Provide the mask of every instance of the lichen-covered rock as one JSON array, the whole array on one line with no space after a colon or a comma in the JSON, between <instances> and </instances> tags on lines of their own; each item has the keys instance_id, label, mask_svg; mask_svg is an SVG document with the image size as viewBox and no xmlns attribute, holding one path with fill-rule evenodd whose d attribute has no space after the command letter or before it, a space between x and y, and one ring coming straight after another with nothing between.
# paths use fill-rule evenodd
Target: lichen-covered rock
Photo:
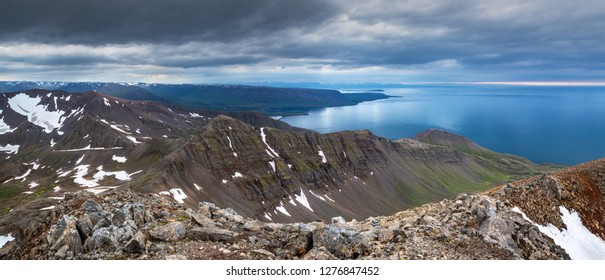
<instances>
[{"instance_id":1,"label":"lichen-covered rock","mask_svg":"<svg viewBox=\"0 0 605 280\"><path fill-rule=\"evenodd\" d=\"M146 243L145 235L140 231L138 231L128 242L124 247L124 251L129 253L136 254L143 254L145 251L145 241Z\"/></svg>"},{"instance_id":2,"label":"lichen-covered rock","mask_svg":"<svg viewBox=\"0 0 605 280\"><path fill-rule=\"evenodd\" d=\"M81 239L76 224L76 218L70 215L63 215L57 224L52 226L47 236L47 241L50 246L50 253L58 258L65 258L68 252L75 254L82 253L83 249Z\"/></svg>"},{"instance_id":3,"label":"lichen-covered rock","mask_svg":"<svg viewBox=\"0 0 605 280\"><path fill-rule=\"evenodd\" d=\"M237 233L227 230L217 228L213 227L197 227L191 229L187 231L189 239L196 240L208 241L217 242L228 242L230 243L234 241L237 235Z\"/></svg>"},{"instance_id":4,"label":"lichen-covered rock","mask_svg":"<svg viewBox=\"0 0 605 280\"><path fill-rule=\"evenodd\" d=\"M306 260L338 260L331 252L324 247L322 246L320 247L316 247L309 251L308 253L304 255L303 259Z\"/></svg>"},{"instance_id":5,"label":"lichen-covered rock","mask_svg":"<svg viewBox=\"0 0 605 280\"><path fill-rule=\"evenodd\" d=\"M323 246L335 256L342 259L355 259L366 253L367 245L364 241L364 238L355 229L344 227L340 227L336 225L331 225L324 228L316 230L313 234L313 238L314 246Z\"/></svg>"},{"instance_id":6,"label":"lichen-covered rock","mask_svg":"<svg viewBox=\"0 0 605 280\"><path fill-rule=\"evenodd\" d=\"M159 226L149 232L151 238L156 240L163 241L172 241L179 240L185 238L187 231L183 223L181 222L172 222L165 225Z\"/></svg>"}]
</instances>

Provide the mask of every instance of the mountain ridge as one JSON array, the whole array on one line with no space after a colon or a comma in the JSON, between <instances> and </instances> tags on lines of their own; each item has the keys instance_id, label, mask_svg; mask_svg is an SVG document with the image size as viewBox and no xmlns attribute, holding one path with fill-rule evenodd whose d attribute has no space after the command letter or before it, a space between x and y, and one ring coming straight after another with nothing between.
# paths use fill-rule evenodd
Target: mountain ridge
<instances>
[{"instance_id":1,"label":"mountain ridge","mask_svg":"<svg viewBox=\"0 0 605 280\"><path fill-rule=\"evenodd\" d=\"M115 97L132 100L144 100L168 103L194 109L207 109L225 111L240 111L245 110L260 111L275 115L303 114L311 109L336 106L354 105L362 102L382 99L392 97L382 93L374 92L361 92L344 94L336 90L305 88L283 88L263 86L216 84L183 84L129 83L89 82L0 82L0 92L12 92L33 89L60 90L74 93L90 91L99 91Z\"/></svg>"}]
</instances>

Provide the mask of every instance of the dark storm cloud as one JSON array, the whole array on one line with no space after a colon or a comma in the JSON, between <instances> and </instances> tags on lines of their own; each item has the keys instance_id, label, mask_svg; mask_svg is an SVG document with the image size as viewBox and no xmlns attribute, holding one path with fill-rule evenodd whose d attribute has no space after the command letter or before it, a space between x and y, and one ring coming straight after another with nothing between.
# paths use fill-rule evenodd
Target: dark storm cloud
<instances>
[{"instance_id":1,"label":"dark storm cloud","mask_svg":"<svg viewBox=\"0 0 605 280\"><path fill-rule=\"evenodd\" d=\"M100 0L3 0L0 10L0 37L5 41L56 43L94 44L148 42L165 42L178 43L186 41L206 40L231 41L265 34L292 27L311 27L324 21L333 15L335 6L326 1L312 0L299 1L295 0L248 0L244 1L232 0L209 1L205 0Z\"/></svg>"},{"instance_id":2,"label":"dark storm cloud","mask_svg":"<svg viewBox=\"0 0 605 280\"><path fill-rule=\"evenodd\" d=\"M86 0L3 0L0 6L0 61L25 65L115 65L130 69L137 65L185 69L230 67L234 65L247 66L256 78L263 69L305 68L315 70L327 65L329 69L352 70L376 66L386 69L422 69L461 66L457 71L500 72L511 77L518 73L536 78L542 73L556 79L568 75L575 78L583 70L604 70L605 55L605 0L572 1L560 0L451 0L414 0L398 1L376 0L291 0L244 0L240 1L152 0L129 1L123 0L90 1ZM552 69L562 69L558 74Z\"/></svg>"}]
</instances>

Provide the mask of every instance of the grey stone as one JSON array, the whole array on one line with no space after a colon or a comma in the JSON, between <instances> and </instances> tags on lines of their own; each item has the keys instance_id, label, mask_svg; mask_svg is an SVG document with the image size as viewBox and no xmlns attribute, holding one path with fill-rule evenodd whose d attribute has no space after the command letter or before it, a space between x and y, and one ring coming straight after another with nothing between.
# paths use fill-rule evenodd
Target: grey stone
<instances>
[{"instance_id":1,"label":"grey stone","mask_svg":"<svg viewBox=\"0 0 605 280\"><path fill-rule=\"evenodd\" d=\"M156 240L163 241L172 241L179 240L185 238L187 231L183 223L181 222L172 222L165 225L157 227L149 232L151 238Z\"/></svg>"},{"instance_id":2,"label":"grey stone","mask_svg":"<svg viewBox=\"0 0 605 280\"><path fill-rule=\"evenodd\" d=\"M116 209L112 214L111 220L113 225L117 226L121 226L126 222L127 218L131 218L127 216L130 216L130 211L127 209Z\"/></svg>"},{"instance_id":3,"label":"grey stone","mask_svg":"<svg viewBox=\"0 0 605 280\"><path fill-rule=\"evenodd\" d=\"M67 246L67 249L64 249L65 252L70 251L74 253L81 253L83 249L80 236L77 229L76 222L75 218L70 215L63 215L57 224L52 226L47 236L47 240L50 246L50 250L55 252L59 251L62 247Z\"/></svg>"},{"instance_id":4,"label":"grey stone","mask_svg":"<svg viewBox=\"0 0 605 280\"><path fill-rule=\"evenodd\" d=\"M275 254L272 253L264 249L255 249L257 250L253 250L252 253L257 255L260 256L264 257L275 258Z\"/></svg>"},{"instance_id":5,"label":"grey stone","mask_svg":"<svg viewBox=\"0 0 605 280\"><path fill-rule=\"evenodd\" d=\"M104 227L98 229L94 231L91 237L86 240L86 246L90 252L98 251L111 252L116 251L119 247L115 232L113 228Z\"/></svg>"},{"instance_id":6,"label":"grey stone","mask_svg":"<svg viewBox=\"0 0 605 280\"><path fill-rule=\"evenodd\" d=\"M93 231L93 226L92 222L87 214L84 214L83 217L76 222L76 226L80 235L85 239L91 236Z\"/></svg>"},{"instance_id":7,"label":"grey stone","mask_svg":"<svg viewBox=\"0 0 605 280\"><path fill-rule=\"evenodd\" d=\"M334 224L346 224L346 222L344 218L340 216L335 217L331 218L331 223Z\"/></svg>"},{"instance_id":8,"label":"grey stone","mask_svg":"<svg viewBox=\"0 0 605 280\"><path fill-rule=\"evenodd\" d=\"M124 242L131 239L134 235L136 231L136 226L132 220L128 221L131 223L126 225L122 227L116 227L114 226L112 227L115 233L116 239L120 242Z\"/></svg>"},{"instance_id":9,"label":"grey stone","mask_svg":"<svg viewBox=\"0 0 605 280\"><path fill-rule=\"evenodd\" d=\"M107 215L107 214L99 204L95 201L91 199L88 200L82 204L82 208L84 212L84 213L88 215L93 225L95 225Z\"/></svg>"},{"instance_id":10,"label":"grey stone","mask_svg":"<svg viewBox=\"0 0 605 280\"><path fill-rule=\"evenodd\" d=\"M243 224L243 228L248 231L255 232L257 232L261 230L261 226L260 222L256 221L247 221Z\"/></svg>"},{"instance_id":11,"label":"grey stone","mask_svg":"<svg viewBox=\"0 0 605 280\"><path fill-rule=\"evenodd\" d=\"M303 258L305 260L339 260L323 246L319 246L321 247L315 247L306 254Z\"/></svg>"},{"instance_id":12,"label":"grey stone","mask_svg":"<svg viewBox=\"0 0 605 280\"><path fill-rule=\"evenodd\" d=\"M219 210L219 209L215 204L207 202L199 202L198 205L200 213L208 217L208 218L212 218L213 213Z\"/></svg>"},{"instance_id":13,"label":"grey stone","mask_svg":"<svg viewBox=\"0 0 605 280\"><path fill-rule=\"evenodd\" d=\"M213 212L213 216L225 218L226 220L236 222L243 222L243 217L242 217L234 210L230 208L226 208L228 209L221 209L217 211Z\"/></svg>"},{"instance_id":14,"label":"grey stone","mask_svg":"<svg viewBox=\"0 0 605 280\"><path fill-rule=\"evenodd\" d=\"M336 225L330 225L328 227L314 231L313 238L314 246L324 246L335 256L342 259L355 259L367 252L367 245L364 241L364 239L360 233L352 229L346 228L340 228Z\"/></svg>"},{"instance_id":15,"label":"grey stone","mask_svg":"<svg viewBox=\"0 0 605 280\"><path fill-rule=\"evenodd\" d=\"M136 254L143 254L145 251L145 236L142 232L138 231L128 242L125 246L124 249L125 252Z\"/></svg>"},{"instance_id":16,"label":"grey stone","mask_svg":"<svg viewBox=\"0 0 605 280\"><path fill-rule=\"evenodd\" d=\"M101 228L105 228L111 226L111 221L110 223L109 219L103 218L97 222L93 228L93 231L95 231Z\"/></svg>"},{"instance_id":17,"label":"grey stone","mask_svg":"<svg viewBox=\"0 0 605 280\"><path fill-rule=\"evenodd\" d=\"M217 228L213 227L197 227L187 231L187 235L189 239L196 240L233 243L233 242L237 236L237 233L227 230Z\"/></svg>"},{"instance_id":18,"label":"grey stone","mask_svg":"<svg viewBox=\"0 0 605 280\"><path fill-rule=\"evenodd\" d=\"M283 247L291 256L295 256L300 257L304 256L308 251L312 249L313 245L313 233L310 231L302 231L300 232L295 232L291 234L287 240L287 243Z\"/></svg>"},{"instance_id":19,"label":"grey stone","mask_svg":"<svg viewBox=\"0 0 605 280\"><path fill-rule=\"evenodd\" d=\"M140 204L132 204L131 206L131 210L133 215L133 219L136 225L139 227L145 224L145 214L146 214L145 210L144 205Z\"/></svg>"},{"instance_id":20,"label":"grey stone","mask_svg":"<svg viewBox=\"0 0 605 280\"><path fill-rule=\"evenodd\" d=\"M194 221L198 224L205 227L214 227L214 221L202 213L201 212L198 212L194 213L190 213L191 216Z\"/></svg>"},{"instance_id":21,"label":"grey stone","mask_svg":"<svg viewBox=\"0 0 605 280\"><path fill-rule=\"evenodd\" d=\"M82 204L82 210L86 213L102 212L103 210L101 206L95 201L91 199L86 201Z\"/></svg>"}]
</instances>

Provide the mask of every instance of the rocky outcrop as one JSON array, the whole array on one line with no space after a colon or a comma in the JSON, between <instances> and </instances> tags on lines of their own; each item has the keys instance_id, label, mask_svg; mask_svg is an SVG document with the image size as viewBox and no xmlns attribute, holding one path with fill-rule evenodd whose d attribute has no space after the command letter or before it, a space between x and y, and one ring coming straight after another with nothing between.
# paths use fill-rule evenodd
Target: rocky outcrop
<instances>
[{"instance_id":1,"label":"rocky outcrop","mask_svg":"<svg viewBox=\"0 0 605 280\"><path fill-rule=\"evenodd\" d=\"M483 195L460 195L453 199L426 205L389 216L369 218L361 221L349 221L337 216L328 224L320 222L279 224L244 218L232 209L223 209L206 202L200 203L198 210L188 209L162 196L138 194L128 190L114 190L102 196L95 196L86 192L80 192L69 196L62 207L56 208L49 218L50 228L38 237L28 240L18 239L3 258L16 259L261 259L513 259L567 259L569 255L533 225L494 197Z\"/></svg>"}]
</instances>

